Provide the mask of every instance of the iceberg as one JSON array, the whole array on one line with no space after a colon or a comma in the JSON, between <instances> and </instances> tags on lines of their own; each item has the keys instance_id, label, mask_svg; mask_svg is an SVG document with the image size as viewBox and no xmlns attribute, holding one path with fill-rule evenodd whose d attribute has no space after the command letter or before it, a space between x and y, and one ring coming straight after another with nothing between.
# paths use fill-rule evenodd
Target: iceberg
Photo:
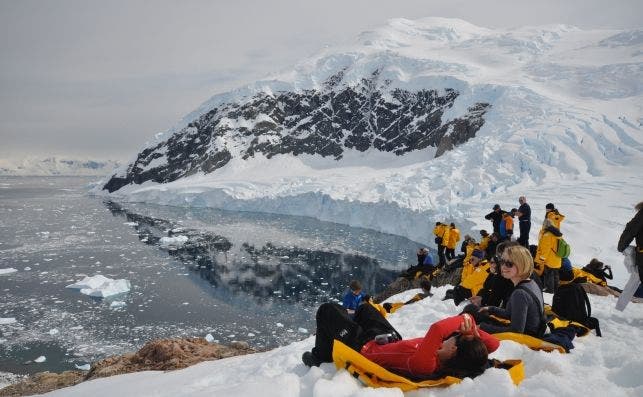
<instances>
[{"instance_id":1,"label":"iceberg","mask_svg":"<svg viewBox=\"0 0 643 397\"><path fill-rule=\"evenodd\" d=\"M178 247L182 246L188 241L188 237L187 236L179 235L180 236L172 237L162 237L160 240L160 246L166 248L171 246L174 247Z\"/></svg>"},{"instance_id":2,"label":"iceberg","mask_svg":"<svg viewBox=\"0 0 643 397\"><path fill-rule=\"evenodd\" d=\"M118 280L111 279L102 275L96 275L91 277L87 276L82 280L76 283L66 286L66 288L77 289L83 294L93 297L102 298L127 292L131 289L130 281L123 279L116 279Z\"/></svg>"}]
</instances>

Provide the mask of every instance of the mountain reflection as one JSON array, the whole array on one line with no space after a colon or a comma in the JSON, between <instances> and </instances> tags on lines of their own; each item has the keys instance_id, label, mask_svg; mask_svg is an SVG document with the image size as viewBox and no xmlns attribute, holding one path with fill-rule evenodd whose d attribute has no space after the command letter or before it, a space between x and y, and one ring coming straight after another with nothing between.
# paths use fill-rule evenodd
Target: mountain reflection
<instances>
[{"instance_id":1,"label":"mountain reflection","mask_svg":"<svg viewBox=\"0 0 643 397\"><path fill-rule=\"evenodd\" d=\"M134 212L117 203L109 201L104 203L114 216L124 217L136 231L141 242L161 248L161 237L188 236L188 242L182 245L164 248L173 259L183 264L212 286L212 293L219 296L251 297L257 305L265 305L277 300L302 303L307 307L332 299L340 299L351 279L361 280L365 292L372 294L378 293L395 278L399 270L383 269L379 260L361 254L344 252L334 248L319 249L292 245L281 245L272 241L266 241L262 243L243 241L238 232L226 233L226 223L208 225L217 228L217 233L197 228L186 227L170 220ZM412 254L419 244L394 236L356 229L359 235L354 242L366 241L374 245L397 246L400 239L405 247L397 247ZM160 211L176 211L179 219L202 217L203 212L212 210L182 208L164 209ZM320 222L306 217L303 223L299 220L287 224L288 232L294 236L311 232L301 227L307 223ZM242 214L243 217L261 216L254 214ZM373 239L384 239L388 242L369 241ZM406 260L399 268L407 266Z\"/></svg>"}]
</instances>

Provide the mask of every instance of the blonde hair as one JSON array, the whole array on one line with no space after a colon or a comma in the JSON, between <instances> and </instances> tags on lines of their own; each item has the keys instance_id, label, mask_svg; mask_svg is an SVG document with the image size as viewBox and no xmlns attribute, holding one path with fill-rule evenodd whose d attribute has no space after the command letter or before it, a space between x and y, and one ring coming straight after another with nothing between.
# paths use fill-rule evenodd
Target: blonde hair
<instances>
[{"instance_id":1,"label":"blonde hair","mask_svg":"<svg viewBox=\"0 0 643 397\"><path fill-rule=\"evenodd\" d=\"M505 248L503 252L503 256L506 256L516 267L518 271L518 275L522 280L529 278L534 270L534 266L533 259L528 249L523 246L517 245L513 245Z\"/></svg>"}]
</instances>

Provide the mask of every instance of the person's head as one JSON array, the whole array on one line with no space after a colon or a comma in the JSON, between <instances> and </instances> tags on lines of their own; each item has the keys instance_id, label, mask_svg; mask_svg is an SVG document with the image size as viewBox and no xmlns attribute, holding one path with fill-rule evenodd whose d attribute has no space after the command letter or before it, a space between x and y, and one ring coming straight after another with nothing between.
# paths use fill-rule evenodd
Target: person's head
<instances>
[{"instance_id":1,"label":"person's head","mask_svg":"<svg viewBox=\"0 0 643 397\"><path fill-rule=\"evenodd\" d=\"M418 248L417 254L420 255L427 255L429 251L428 248L420 248L419 250Z\"/></svg>"},{"instance_id":2,"label":"person's head","mask_svg":"<svg viewBox=\"0 0 643 397\"><path fill-rule=\"evenodd\" d=\"M496 252L495 255L499 258L500 258L502 254L507 247L516 246L520 245L521 244L516 241L506 241L499 243L496 248Z\"/></svg>"},{"instance_id":3,"label":"person's head","mask_svg":"<svg viewBox=\"0 0 643 397\"><path fill-rule=\"evenodd\" d=\"M482 237L486 237L488 236L488 232L486 230L482 229L481 231L480 229L480 234Z\"/></svg>"},{"instance_id":4,"label":"person's head","mask_svg":"<svg viewBox=\"0 0 643 397\"><path fill-rule=\"evenodd\" d=\"M553 203L547 203L545 207L546 208L546 212L552 211L555 210L555 207Z\"/></svg>"},{"instance_id":5,"label":"person's head","mask_svg":"<svg viewBox=\"0 0 643 397\"><path fill-rule=\"evenodd\" d=\"M491 240L494 241L494 242L499 240L499 235L495 232L491 234L490 237Z\"/></svg>"},{"instance_id":6,"label":"person's head","mask_svg":"<svg viewBox=\"0 0 643 397\"><path fill-rule=\"evenodd\" d=\"M441 221L440 223L439 221L435 223L435 226L440 226L441 225Z\"/></svg>"},{"instance_id":7,"label":"person's head","mask_svg":"<svg viewBox=\"0 0 643 397\"><path fill-rule=\"evenodd\" d=\"M640 202L635 206L635 210L638 211L639 211L643 210L643 201L641 202Z\"/></svg>"},{"instance_id":8,"label":"person's head","mask_svg":"<svg viewBox=\"0 0 643 397\"><path fill-rule=\"evenodd\" d=\"M526 203L526 197L524 196L520 196L518 200L520 204L522 204Z\"/></svg>"},{"instance_id":9,"label":"person's head","mask_svg":"<svg viewBox=\"0 0 643 397\"><path fill-rule=\"evenodd\" d=\"M362 289L362 287L361 283L357 280L352 280L349 285L349 287L351 291L354 295L359 295Z\"/></svg>"},{"instance_id":10,"label":"person's head","mask_svg":"<svg viewBox=\"0 0 643 397\"><path fill-rule=\"evenodd\" d=\"M592 258L589 263L588 266L589 268L599 270L603 269L604 265L604 263L599 260L595 258Z\"/></svg>"},{"instance_id":11,"label":"person's head","mask_svg":"<svg viewBox=\"0 0 643 397\"><path fill-rule=\"evenodd\" d=\"M501 210L501 208L499 204L495 204L493 207L493 211L497 212Z\"/></svg>"},{"instance_id":12,"label":"person's head","mask_svg":"<svg viewBox=\"0 0 643 397\"><path fill-rule=\"evenodd\" d=\"M513 245L505 248L499 258L500 258L499 263L501 267L501 273L503 277L511 280L516 285L517 283L530 277L534 269L534 265L532 257L528 249L520 245Z\"/></svg>"},{"instance_id":13,"label":"person's head","mask_svg":"<svg viewBox=\"0 0 643 397\"><path fill-rule=\"evenodd\" d=\"M450 223L450 227L453 228L455 228L456 227L454 223Z\"/></svg>"},{"instance_id":14,"label":"person's head","mask_svg":"<svg viewBox=\"0 0 643 397\"><path fill-rule=\"evenodd\" d=\"M513 217L514 217L516 213L518 210L516 208L512 208L509 213L510 216Z\"/></svg>"},{"instance_id":15,"label":"person's head","mask_svg":"<svg viewBox=\"0 0 643 397\"><path fill-rule=\"evenodd\" d=\"M458 334L452 336L443 342L441 347L438 351L438 356L440 360L442 368L447 372L454 371L456 374L462 371L465 373L475 373L482 372L487 365L488 357L488 351L483 341L478 336L466 337Z\"/></svg>"},{"instance_id":16,"label":"person's head","mask_svg":"<svg viewBox=\"0 0 643 397\"><path fill-rule=\"evenodd\" d=\"M472 253L471 259L473 264L476 265L483 259L484 259L484 251L478 249L474 249Z\"/></svg>"}]
</instances>

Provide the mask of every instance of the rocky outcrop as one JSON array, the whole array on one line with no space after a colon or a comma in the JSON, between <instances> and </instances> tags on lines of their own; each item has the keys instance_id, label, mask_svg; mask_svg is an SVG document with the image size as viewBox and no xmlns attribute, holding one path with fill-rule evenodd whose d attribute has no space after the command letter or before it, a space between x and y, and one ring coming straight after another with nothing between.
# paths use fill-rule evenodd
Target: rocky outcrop
<instances>
[{"instance_id":1,"label":"rocky outcrop","mask_svg":"<svg viewBox=\"0 0 643 397\"><path fill-rule=\"evenodd\" d=\"M0 396L22 396L45 393L53 390L71 386L87 380L128 373L152 370L166 371L184 368L201 362L214 360L257 352L244 342L235 342L227 346L214 343L208 343L204 338L188 338L184 339L166 339L149 342L136 352L104 359L93 364L87 373L80 371L66 371L60 374L45 372L36 374L18 383L11 385L0 390Z\"/></svg>"},{"instance_id":2,"label":"rocky outcrop","mask_svg":"<svg viewBox=\"0 0 643 397\"><path fill-rule=\"evenodd\" d=\"M342 84L343 70L331 77L318 89L295 91L262 92L238 102L224 103L210 110L168 139L142 151L134 162L129 165L124 175L114 175L102 188L113 192L128 184L140 184L146 181L166 183L200 172L209 173L224 166L235 156L245 159L260 154L268 158L280 154L314 154L341 160L345 149L354 149L363 152L370 149L394 153L398 155L431 147L437 148L436 157L472 138L484 123L484 116L490 105L486 103L474 103L458 117L444 122L443 113L453 105L460 92L449 88L444 90L420 89L414 91L391 87L391 81L380 78L380 72L376 70L367 78L363 78L359 84Z\"/></svg>"}]
</instances>

